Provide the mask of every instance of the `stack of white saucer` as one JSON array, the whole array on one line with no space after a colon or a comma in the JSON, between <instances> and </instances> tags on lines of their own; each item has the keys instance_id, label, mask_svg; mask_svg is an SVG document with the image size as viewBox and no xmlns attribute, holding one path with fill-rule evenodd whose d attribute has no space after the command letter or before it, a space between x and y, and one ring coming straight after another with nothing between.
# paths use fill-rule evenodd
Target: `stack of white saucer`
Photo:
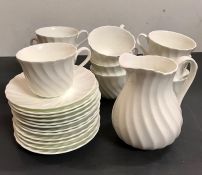
<instances>
[{"instance_id":1,"label":"stack of white saucer","mask_svg":"<svg viewBox=\"0 0 202 175\"><path fill-rule=\"evenodd\" d=\"M99 128L100 122L99 112L100 104L100 93L98 89L98 84L93 74L83 67L75 76L74 83L71 89L67 93L60 97L54 98L41 98L33 94L27 85L25 79L24 74L22 73L13 78L6 87L6 96L9 102L13 116L13 120L14 134L17 142L24 148L33 152L44 154L57 154L72 151L88 143L96 134Z\"/></svg>"},{"instance_id":2,"label":"stack of white saucer","mask_svg":"<svg viewBox=\"0 0 202 175\"><path fill-rule=\"evenodd\" d=\"M30 151L41 154L58 154L68 152L77 149L92 140L98 131L100 124L100 117L99 113L100 109L100 100L101 96L97 80L91 71L81 67L74 66L74 78L73 83L69 89L62 95L54 98L44 98L37 95L32 91L27 82L24 73L22 73L14 77L8 84L5 91L13 116L14 135L17 142L24 148Z\"/></svg>"}]
</instances>

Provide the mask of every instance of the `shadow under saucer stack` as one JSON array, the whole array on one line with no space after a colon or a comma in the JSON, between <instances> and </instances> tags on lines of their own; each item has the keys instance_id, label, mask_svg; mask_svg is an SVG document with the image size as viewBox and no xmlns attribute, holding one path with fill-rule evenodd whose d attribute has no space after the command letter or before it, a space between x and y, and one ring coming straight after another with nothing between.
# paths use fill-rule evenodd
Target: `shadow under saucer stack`
<instances>
[{"instance_id":1,"label":"shadow under saucer stack","mask_svg":"<svg viewBox=\"0 0 202 175\"><path fill-rule=\"evenodd\" d=\"M5 91L13 116L14 135L17 142L24 148L30 151L41 154L58 154L68 152L77 149L92 140L98 131L100 124L100 118L99 114L100 106L100 101L101 95L98 87L98 83L94 75L88 70L84 68L79 68L75 73L72 87L62 96L51 98L43 98L36 95L32 92L27 84L24 74L24 72L14 77L8 84ZM74 66L76 70L78 66Z\"/></svg>"}]
</instances>

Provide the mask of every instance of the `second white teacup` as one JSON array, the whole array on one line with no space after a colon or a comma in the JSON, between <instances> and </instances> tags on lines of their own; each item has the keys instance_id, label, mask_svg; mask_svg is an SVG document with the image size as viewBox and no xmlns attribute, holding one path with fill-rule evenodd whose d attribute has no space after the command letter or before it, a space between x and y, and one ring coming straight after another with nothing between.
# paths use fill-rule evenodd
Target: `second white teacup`
<instances>
[{"instance_id":1,"label":"second white teacup","mask_svg":"<svg viewBox=\"0 0 202 175\"><path fill-rule=\"evenodd\" d=\"M194 61L191 57L191 52L195 49L197 45L195 41L191 38L185 35L176 32L161 30L157 30L149 33L148 35L143 33L139 34L137 38L137 44L141 50L142 50L145 55L157 55L166 57L174 59L177 63L179 66L185 58L186 59L188 63L191 59L194 63ZM186 77L189 73L190 72L186 69L186 65L182 70L177 72L175 79L177 81L182 81L183 78L184 80L184 75L187 74Z\"/></svg>"},{"instance_id":2,"label":"second white teacup","mask_svg":"<svg viewBox=\"0 0 202 175\"><path fill-rule=\"evenodd\" d=\"M78 49L74 46L70 44L66 43L42 43L44 44L39 44L27 47L19 51L16 55L16 57L21 65L22 68L25 75L25 77L30 88L36 95L43 97L55 97L63 95L71 86L73 82L74 76L74 71L76 71L74 66L75 60L79 54L83 51L87 51L87 58L76 68L78 69L83 66L89 61L91 56L91 52L88 48L84 47Z\"/></svg>"},{"instance_id":3,"label":"second white teacup","mask_svg":"<svg viewBox=\"0 0 202 175\"><path fill-rule=\"evenodd\" d=\"M33 42L40 43L58 42L62 42L72 44L77 47L79 46L86 41L87 41L88 33L88 31L84 30L79 30L71 27L57 26L53 26L51 27L46 27L40 28L35 31L36 37L31 39L30 44L32 45L35 43ZM82 41L78 41L81 35L85 35L85 37Z\"/></svg>"},{"instance_id":4,"label":"second white teacup","mask_svg":"<svg viewBox=\"0 0 202 175\"><path fill-rule=\"evenodd\" d=\"M89 36L88 37L88 42L92 52L91 62L102 66L119 66L119 62L118 59L120 55L126 52L132 52L135 48L136 41L135 40L134 36L128 31L124 28L126 26L122 25L120 27L116 26L102 26L97 28L90 32Z\"/></svg>"}]
</instances>

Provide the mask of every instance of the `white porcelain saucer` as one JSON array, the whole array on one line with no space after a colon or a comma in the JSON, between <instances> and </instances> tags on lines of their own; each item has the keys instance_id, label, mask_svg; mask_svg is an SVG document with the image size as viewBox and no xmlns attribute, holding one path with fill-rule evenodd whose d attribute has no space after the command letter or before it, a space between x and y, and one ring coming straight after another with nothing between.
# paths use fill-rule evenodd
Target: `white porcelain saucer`
<instances>
[{"instance_id":1,"label":"white porcelain saucer","mask_svg":"<svg viewBox=\"0 0 202 175\"><path fill-rule=\"evenodd\" d=\"M14 123L13 121L13 125L15 133L22 135L22 136L32 140L43 141L45 142L50 141L52 142L65 140L70 139L74 137L77 137L84 132L86 132L88 128L89 128L95 125L95 123L99 122L99 118L98 120L99 115L97 115L95 119L93 119L91 123L87 125L85 124L82 126L75 128L70 131L66 131L54 133L46 133L46 134L39 132L28 132L20 127L20 125L16 125L15 121Z\"/></svg>"},{"instance_id":2,"label":"white porcelain saucer","mask_svg":"<svg viewBox=\"0 0 202 175\"><path fill-rule=\"evenodd\" d=\"M32 114L23 112L16 109L14 106L10 105L10 106L12 110L20 115L20 118L22 118L29 121L46 122L50 122L62 120L66 119L71 120L71 118L76 118L82 114L87 112L99 103L100 103L101 95L101 93L99 92L95 94L93 98L84 105L77 108L74 109L76 110L65 110L62 112L52 114L46 113L41 114L35 113Z\"/></svg>"},{"instance_id":3,"label":"white porcelain saucer","mask_svg":"<svg viewBox=\"0 0 202 175\"><path fill-rule=\"evenodd\" d=\"M24 78L24 73L22 73L16 76L10 81L6 87L5 93L8 100L13 104L21 108L36 110L54 110L58 108L69 107L73 107L79 105L76 103L81 103L84 99L89 97L93 90L98 86L97 81L93 73L85 68L81 68L77 71L75 71L74 80L72 87L66 92L63 96L54 98L42 98L34 94L33 93L30 89L26 83L25 76Z\"/></svg>"},{"instance_id":4,"label":"white porcelain saucer","mask_svg":"<svg viewBox=\"0 0 202 175\"><path fill-rule=\"evenodd\" d=\"M100 104L101 94L99 90L99 86L94 74L84 68L82 68L75 72L75 76L73 84L70 90L67 91L63 96L54 98L43 98L36 95L30 90L26 83L26 81L23 73L19 74L10 81L6 87L5 93L13 115L13 121L14 135L17 142L24 148L30 151L41 154L59 154L75 150L88 143L95 136L99 129L100 123Z\"/></svg>"},{"instance_id":5,"label":"white porcelain saucer","mask_svg":"<svg viewBox=\"0 0 202 175\"><path fill-rule=\"evenodd\" d=\"M57 146L53 148L49 147L43 148L45 147L37 147L36 145L27 143L14 134L15 138L19 145L20 145L24 148L32 152L40 154L50 155L66 153L77 149L85 145L89 142L94 138L98 131L100 126L100 122L98 120L96 127L92 129L92 131L84 136L82 135L83 136L79 139L80 140L71 144L66 145L62 145L62 147Z\"/></svg>"},{"instance_id":6,"label":"white porcelain saucer","mask_svg":"<svg viewBox=\"0 0 202 175\"><path fill-rule=\"evenodd\" d=\"M69 118L68 114L61 116L60 116L53 118L47 118L47 117L43 119L44 118L38 118L40 119L34 118L30 118L26 116L22 116L22 115L12 110L13 115L17 118L16 119L23 123L25 123L29 126L36 126L47 127L51 127L63 125L68 123L69 124L77 122L84 120L86 120L94 113L98 110L100 106L100 102L97 102L97 104L89 106L91 107L87 109L87 111L80 112L76 115L70 116Z\"/></svg>"},{"instance_id":7,"label":"white porcelain saucer","mask_svg":"<svg viewBox=\"0 0 202 175\"><path fill-rule=\"evenodd\" d=\"M97 112L92 113L89 117L84 120L80 120L79 122L71 122L54 126L52 126L46 125L46 127L38 125L29 125L25 122L23 122L17 119L17 117L15 117L15 114L13 120L16 125L23 130L29 133L36 133L48 135L52 133L69 132L69 133L79 128L81 128L81 129L91 124L96 118L99 113L99 110L95 111Z\"/></svg>"},{"instance_id":8,"label":"white porcelain saucer","mask_svg":"<svg viewBox=\"0 0 202 175\"><path fill-rule=\"evenodd\" d=\"M20 138L25 142L30 144L34 144L30 146L43 147L45 147L49 149L56 148L57 148L57 149L62 147L63 146L67 146L73 144L71 143L75 143L81 140L81 138L86 137L92 133L98 126L98 121L96 120L93 125L87 128L84 132L80 133L80 135L73 136L70 138L64 138L63 140L57 141L58 140L54 141L50 141L38 140L34 140L30 138L26 137L25 137L19 133L15 132L15 136L19 137Z\"/></svg>"}]
</instances>

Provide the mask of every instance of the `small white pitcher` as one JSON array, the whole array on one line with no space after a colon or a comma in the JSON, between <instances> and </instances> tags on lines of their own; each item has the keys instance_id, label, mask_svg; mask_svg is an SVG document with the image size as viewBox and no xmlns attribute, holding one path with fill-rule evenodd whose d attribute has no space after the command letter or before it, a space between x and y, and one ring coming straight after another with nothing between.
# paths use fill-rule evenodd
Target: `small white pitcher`
<instances>
[{"instance_id":1,"label":"small white pitcher","mask_svg":"<svg viewBox=\"0 0 202 175\"><path fill-rule=\"evenodd\" d=\"M122 140L128 144L136 148L150 150L163 148L166 146L171 144L179 135L181 131L181 127L183 122L181 109L180 105L184 96L192 83L195 77L197 70L197 63L191 59L190 60L182 59L180 64L177 65L175 61L169 58L158 56L135 56L131 54L124 54L120 56L120 66L126 69L128 76L127 80L122 90L117 98L113 107L112 116L112 120L115 131ZM179 84L180 93L175 92L173 88L174 84L173 79L177 71L179 71L188 62L190 63L190 72L184 84Z\"/></svg>"}]
</instances>

